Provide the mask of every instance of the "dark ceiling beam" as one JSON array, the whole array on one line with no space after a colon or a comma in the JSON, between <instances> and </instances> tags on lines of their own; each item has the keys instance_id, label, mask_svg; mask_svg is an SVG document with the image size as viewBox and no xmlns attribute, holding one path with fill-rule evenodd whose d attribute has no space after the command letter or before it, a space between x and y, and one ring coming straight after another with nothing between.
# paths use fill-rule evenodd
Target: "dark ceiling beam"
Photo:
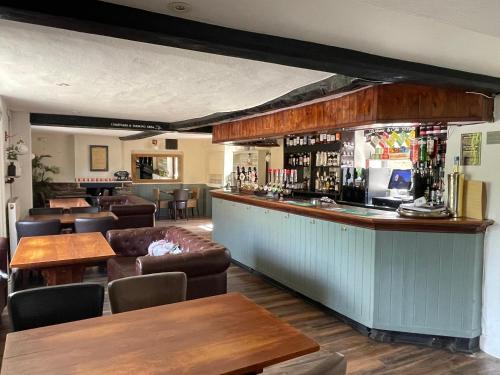
<instances>
[{"instance_id":1,"label":"dark ceiling beam","mask_svg":"<svg viewBox=\"0 0 500 375\"><path fill-rule=\"evenodd\" d=\"M130 130L131 131L147 131L160 133L171 130L169 123L161 122L135 120L82 116L37 113L30 113L30 121L31 125L49 126L72 127L103 129Z\"/></svg>"},{"instance_id":2,"label":"dark ceiling beam","mask_svg":"<svg viewBox=\"0 0 500 375\"><path fill-rule=\"evenodd\" d=\"M0 0L0 19L22 22L142 42L255 60L339 74L371 80L389 82L410 82L446 86L455 86L487 93L500 93L500 78L384 57L337 47L221 27L103 2L88 0L52 1Z\"/></svg>"}]
</instances>

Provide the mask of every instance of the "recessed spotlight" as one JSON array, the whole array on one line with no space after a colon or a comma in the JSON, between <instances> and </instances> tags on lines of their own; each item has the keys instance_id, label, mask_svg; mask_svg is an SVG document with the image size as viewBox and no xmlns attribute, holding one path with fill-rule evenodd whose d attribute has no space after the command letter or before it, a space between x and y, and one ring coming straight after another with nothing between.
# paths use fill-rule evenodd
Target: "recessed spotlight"
<instances>
[{"instance_id":1,"label":"recessed spotlight","mask_svg":"<svg viewBox=\"0 0 500 375\"><path fill-rule=\"evenodd\" d=\"M191 9L191 5L185 2L170 2L167 6L169 10L179 13L186 13L190 11Z\"/></svg>"},{"instance_id":2,"label":"recessed spotlight","mask_svg":"<svg viewBox=\"0 0 500 375\"><path fill-rule=\"evenodd\" d=\"M67 83L62 82L60 83L56 83L57 86L62 87L67 87L71 86L71 85Z\"/></svg>"}]
</instances>

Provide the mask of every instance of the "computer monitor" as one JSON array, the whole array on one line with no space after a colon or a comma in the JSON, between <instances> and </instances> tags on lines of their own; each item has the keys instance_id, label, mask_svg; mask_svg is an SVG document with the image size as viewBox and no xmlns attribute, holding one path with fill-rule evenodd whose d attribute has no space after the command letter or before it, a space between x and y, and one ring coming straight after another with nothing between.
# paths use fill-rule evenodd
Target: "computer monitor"
<instances>
[{"instance_id":1,"label":"computer monitor","mask_svg":"<svg viewBox=\"0 0 500 375\"><path fill-rule=\"evenodd\" d=\"M409 190L411 186L411 170L409 169L394 169L392 171L388 186L388 189L404 189Z\"/></svg>"}]
</instances>

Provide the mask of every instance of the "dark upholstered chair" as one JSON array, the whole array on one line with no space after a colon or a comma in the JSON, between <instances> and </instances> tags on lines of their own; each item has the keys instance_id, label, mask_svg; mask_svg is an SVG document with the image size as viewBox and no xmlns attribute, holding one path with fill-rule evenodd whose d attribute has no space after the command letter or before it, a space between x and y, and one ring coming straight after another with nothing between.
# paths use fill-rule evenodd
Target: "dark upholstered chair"
<instances>
[{"instance_id":1,"label":"dark upholstered chair","mask_svg":"<svg viewBox=\"0 0 500 375\"><path fill-rule=\"evenodd\" d=\"M53 235L60 234L61 228L61 224L59 220L42 220L38 221L16 221L16 228L18 240L24 237L38 236L49 235Z\"/></svg>"},{"instance_id":2,"label":"dark upholstered chair","mask_svg":"<svg viewBox=\"0 0 500 375\"><path fill-rule=\"evenodd\" d=\"M194 211L196 208L197 216L199 216L198 202L200 195L200 188L196 187L191 189L191 197L188 199L187 204L187 209L191 209L191 213L194 218Z\"/></svg>"},{"instance_id":3,"label":"dark upholstered chair","mask_svg":"<svg viewBox=\"0 0 500 375\"><path fill-rule=\"evenodd\" d=\"M100 212L100 208L96 206L92 206L88 207L72 207L68 210L71 214L80 213L96 213Z\"/></svg>"},{"instance_id":4,"label":"dark upholstered chair","mask_svg":"<svg viewBox=\"0 0 500 375\"><path fill-rule=\"evenodd\" d=\"M9 314L11 318L14 330L18 331L84 319L101 316L102 314L104 295L104 288L102 285L93 283L79 283L28 289L12 293L9 297L8 304Z\"/></svg>"},{"instance_id":5,"label":"dark upholstered chair","mask_svg":"<svg viewBox=\"0 0 500 375\"><path fill-rule=\"evenodd\" d=\"M189 191L184 189L175 189L173 193L173 199L169 203L169 208L173 215L174 220L177 220L177 214L182 212L182 216L187 219L187 203L189 199Z\"/></svg>"},{"instance_id":6,"label":"dark upholstered chair","mask_svg":"<svg viewBox=\"0 0 500 375\"><path fill-rule=\"evenodd\" d=\"M4 237L0 237L0 272L1 270L0 277L0 314L6 305L7 301L8 285L8 261L9 247L9 243L8 239Z\"/></svg>"},{"instance_id":7,"label":"dark upholstered chair","mask_svg":"<svg viewBox=\"0 0 500 375\"><path fill-rule=\"evenodd\" d=\"M167 272L140 276L133 276L115 280L108 284L108 290L112 313L117 313L140 309L162 305L184 301L186 300L187 278L185 273L181 272Z\"/></svg>"},{"instance_id":8,"label":"dark upholstered chair","mask_svg":"<svg viewBox=\"0 0 500 375\"><path fill-rule=\"evenodd\" d=\"M346 373L347 362L344 356L338 353L332 353L328 358L317 365L311 369L304 372L301 372L297 375L345 375Z\"/></svg>"},{"instance_id":9,"label":"dark upholstered chair","mask_svg":"<svg viewBox=\"0 0 500 375\"><path fill-rule=\"evenodd\" d=\"M63 214L63 208L50 208L47 207L43 208L33 208L29 209L29 215L48 215L52 214L57 215Z\"/></svg>"},{"instance_id":10,"label":"dark upholstered chair","mask_svg":"<svg viewBox=\"0 0 500 375\"><path fill-rule=\"evenodd\" d=\"M115 224L115 219L111 217L102 217L98 218L76 218L74 223L75 227L75 233L96 232L101 232L105 237L107 231L113 229Z\"/></svg>"}]
</instances>

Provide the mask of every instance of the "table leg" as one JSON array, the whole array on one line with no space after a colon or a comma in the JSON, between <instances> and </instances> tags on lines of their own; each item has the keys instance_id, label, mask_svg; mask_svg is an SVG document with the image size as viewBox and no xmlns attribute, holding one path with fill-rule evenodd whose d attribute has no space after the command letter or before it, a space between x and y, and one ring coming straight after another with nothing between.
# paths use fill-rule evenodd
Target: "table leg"
<instances>
[{"instance_id":1,"label":"table leg","mask_svg":"<svg viewBox=\"0 0 500 375\"><path fill-rule=\"evenodd\" d=\"M48 286L82 282L85 269L85 265L71 265L69 266L61 266L43 269L41 271L44 278Z\"/></svg>"}]
</instances>

